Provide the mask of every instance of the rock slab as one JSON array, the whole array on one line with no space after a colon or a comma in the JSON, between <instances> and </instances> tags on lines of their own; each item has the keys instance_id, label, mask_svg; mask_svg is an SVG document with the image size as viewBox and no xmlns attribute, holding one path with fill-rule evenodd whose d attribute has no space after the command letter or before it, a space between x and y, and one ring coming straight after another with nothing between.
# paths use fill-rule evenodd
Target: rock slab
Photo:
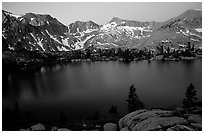
<instances>
[{"instance_id":1,"label":"rock slab","mask_svg":"<svg viewBox=\"0 0 204 133\"><path fill-rule=\"evenodd\" d=\"M117 131L117 124L111 123L106 123L103 128L105 132L106 131Z\"/></svg>"}]
</instances>

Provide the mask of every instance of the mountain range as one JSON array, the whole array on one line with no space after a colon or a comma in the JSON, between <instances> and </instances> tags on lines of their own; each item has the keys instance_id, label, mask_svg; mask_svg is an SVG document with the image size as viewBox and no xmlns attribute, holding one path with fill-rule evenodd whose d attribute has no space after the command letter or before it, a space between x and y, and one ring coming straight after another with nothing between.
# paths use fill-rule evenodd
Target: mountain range
<instances>
[{"instance_id":1,"label":"mountain range","mask_svg":"<svg viewBox=\"0 0 204 133\"><path fill-rule=\"evenodd\" d=\"M109 22L103 25L96 24L95 22L91 21L81 22L83 21L77 21L66 26L53 17L48 14L41 14L27 13L23 15L19 15L3 10L2 11L2 40L3 50L13 50L26 49L32 51L50 52L59 51L69 51L73 50L84 49L90 46L97 48L107 49L108 48L136 48L140 49L145 47L154 50L158 45L162 45L170 47L175 49L180 47L184 47L189 42L195 46L201 48L202 44L202 10L189 9L178 16L170 19L164 22L159 22L153 21L147 22L143 22L131 20L125 20L117 17L113 17Z\"/></svg>"}]
</instances>

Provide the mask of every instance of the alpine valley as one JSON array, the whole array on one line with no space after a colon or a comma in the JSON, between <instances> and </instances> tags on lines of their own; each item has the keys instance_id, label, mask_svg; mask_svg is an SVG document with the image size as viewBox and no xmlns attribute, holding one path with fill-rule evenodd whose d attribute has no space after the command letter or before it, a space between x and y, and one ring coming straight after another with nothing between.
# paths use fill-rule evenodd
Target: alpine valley
<instances>
[{"instance_id":1,"label":"alpine valley","mask_svg":"<svg viewBox=\"0 0 204 133\"><path fill-rule=\"evenodd\" d=\"M60 22L55 18L47 14L40 14L28 13L23 15L19 15L9 12L2 10L2 39L3 51L7 50L16 51L23 49L30 51L37 51L47 53L59 51L70 51L82 49L85 49L91 46L95 48L105 49L116 48L128 48L130 49L135 48L140 49L145 48L153 50L156 50L156 47L161 45L170 47L172 49L177 49L180 47L185 47L187 44L189 42L197 48L201 48L202 42L202 10L191 9L184 12L180 15L176 17L170 19L164 22L157 22L153 21L149 22L141 22L133 20L125 20L117 17L113 17L109 22L103 25L96 24L92 21L83 22L81 21L77 21L66 26Z\"/></svg>"},{"instance_id":2,"label":"alpine valley","mask_svg":"<svg viewBox=\"0 0 204 133\"><path fill-rule=\"evenodd\" d=\"M151 22L142 22L135 20L126 20L118 17L114 17L108 22L102 25L96 23L92 21L78 21L65 25L49 14L41 14L27 13L21 15L2 10L2 124L2 131L20 131L39 130L66 131L70 130L77 131L158 131L202 131L202 10L194 9L190 9L175 17L163 22L149 21ZM74 16L72 13L67 14L69 7L76 9L83 9L77 4L66 6L63 2L63 7L55 5L57 12L63 11L65 17L70 18ZM11 4L16 8L30 9L33 3L29 6L18 6L14 3ZM98 12L100 9L96 8L93 4L90 10L101 17ZM38 3L39 7L47 8L47 4ZM120 8L117 13L126 12L126 10ZM133 7L131 2L130 6L139 11L142 9ZM161 4L163 8L156 8L163 11L165 4ZM201 7L201 3L196 2L198 6ZM132 10L132 16L137 17ZM191 8L196 8L192 3ZM111 4L110 9L115 9ZM180 9L184 9L174 3ZM100 10L104 13L104 7ZM167 8L171 9L168 3ZM82 5L87 9L88 6Z\"/></svg>"}]
</instances>

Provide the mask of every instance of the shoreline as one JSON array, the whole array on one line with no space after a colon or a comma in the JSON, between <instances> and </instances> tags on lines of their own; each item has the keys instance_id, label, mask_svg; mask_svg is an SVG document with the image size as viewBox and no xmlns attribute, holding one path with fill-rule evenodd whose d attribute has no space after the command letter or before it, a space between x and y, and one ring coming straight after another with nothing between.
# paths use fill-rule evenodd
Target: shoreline
<instances>
[{"instance_id":1,"label":"shoreline","mask_svg":"<svg viewBox=\"0 0 204 133\"><path fill-rule=\"evenodd\" d=\"M110 120L105 122L102 122L101 124L97 121L78 121L78 130L76 126L75 129L69 125L60 126L59 124L53 125L44 123L28 124L30 126L26 128L21 128L17 130L24 131L148 131L152 130L157 131L201 131L202 129L202 107L194 107L192 108L187 109L181 108L170 109L154 108L150 109L144 108L146 109L140 109L133 112L129 113L124 116L121 117L114 122ZM148 120L150 121L152 122L148 122Z\"/></svg>"},{"instance_id":2,"label":"shoreline","mask_svg":"<svg viewBox=\"0 0 204 133\"><path fill-rule=\"evenodd\" d=\"M157 56L153 57L149 58L151 59L141 58L143 59L135 58L132 60L126 60L123 58L112 58L114 57L106 58L101 58L93 59L95 58L81 59L62 59L60 58L53 61L48 61L37 59L30 59L32 60L27 59L23 59L16 57L12 57L16 59L8 59L8 57L3 57L2 63L2 67L3 69L6 68L5 71L26 71L30 71L28 70L34 71L39 69L44 66L48 66L58 64L65 64L74 63L78 63L89 62L87 63L94 62L101 62L116 61L126 63L128 63L140 61L148 61L150 64L152 60L153 61L161 61L165 62L174 61L189 61L198 60L202 60L202 56L189 57L185 57L173 58L172 57L166 58L160 56ZM15 70L12 70L13 69Z\"/></svg>"}]
</instances>

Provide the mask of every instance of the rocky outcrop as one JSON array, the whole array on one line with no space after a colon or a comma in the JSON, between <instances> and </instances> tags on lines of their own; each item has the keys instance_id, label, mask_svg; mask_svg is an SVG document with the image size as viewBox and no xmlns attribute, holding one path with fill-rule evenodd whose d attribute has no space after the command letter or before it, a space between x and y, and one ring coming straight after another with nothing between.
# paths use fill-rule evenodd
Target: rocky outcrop
<instances>
[{"instance_id":1,"label":"rocky outcrop","mask_svg":"<svg viewBox=\"0 0 204 133\"><path fill-rule=\"evenodd\" d=\"M60 128L56 131L71 131L69 129L65 128Z\"/></svg>"},{"instance_id":2,"label":"rocky outcrop","mask_svg":"<svg viewBox=\"0 0 204 133\"><path fill-rule=\"evenodd\" d=\"M131 130L136 131L142 131L157 130L163 130L163 128L169 127L179 124L185 124L189 123L183 118L179 117L151 117L149 118L148 118L135 125L130 125L132 126Z\"/></svg>"},{"instance_id":3,"label":"rocky outcrop","mask_svg":"<svg viewBox=\"0 0 204 133\"><path fill-rule=\"evenodd\" d=\"M104 126L104 131L117 131L117 124L111 123L106 123Z\"/></svg>"},{"instance_id":4,"label":"rocky outcrop","mask_svg":"<svg viewBox=\"0 0 204 133\"><path fill-rule=\"evenodd\" d=\"M120 118L118 125L119 123L119 127L120 129L125 127L129 127L132 119L133 117L138 115L142 113L148 111L146 109L144 110L139 110L126 115L126 116L121 119Z\"/></svg>"},{"instance_id":5,"label":"rocky outcrop","mask_svg":"<svg viewBox=\"0 0 204 133\"><path fill-rule=\"evenodd\" d=\"M37 124L36 124L30 127L31 128L24 129L20 129L20 131L43 131L47 130L56 131L72 131L66 128L59 128L55 126L54 125L51 129L47 129L43 124L39 123Z\"/></svg>"},{"instance_id":6,"label":"rocky outcrop","mask_svg":"<svg viewBox=\"0 0 204 133\"><path fill-rule=\"evenodd\" d=\"M34 131L40 131L45 130L45 126L43 124L39 123L38 124L31 126L31 130Z\"/></svg>"},{"instance_id":7,"label":"rocky outcrop","mask_svg":"<svg viewBox=\"0 0 204 133\"><path fill-rule=\"evenodd\" d=\"M194 131L194 129L184 125L177 125L173 127L167 129L167 131Z\"/></svg>"},{"instance_id":8,"label":"rocky outcrop","mask_svg":"<svg viewBox=\"0 0 204 133\"><path fill-rule=\"evenodd\" d=\"M153 130L162 131L189 131L202 130L202 118L201 114L193 114L191 113L195 111L184 111L181 113L180 111L182 110L176 110L172 111L168 110L155 109L151 110L144 109L142 110L138 110L129 114L120 119L118 123L120 130L143 131L149 131Z\"/></svg>"},{"instance_id":9,"label":"rocky outcrop","mask_svg":"<svg viewBox=\"0 0 204 133\"><path fill-rule=\"evenodd\" d=\"M51 128L51 131L57 131L58 129L58 128L54 126L54 127Z\"/></svg>"},{"instance_id":10,"label":"rocky outcrop","mask_svg":"<svg viewBox=\"0 0 204 133\"><path fill-rule=\"evenodd\" d=\"M203 112L197 111L202 109L200 106L200 108L188 109L189 110L181 109L170 110L158 109L144 109L138 110L128 114L122 118L118 121L118 125L114 123L107 123L104 125L102 130L107 131L159 131L201 131L202 129L202 113ZM50 129L45 128L44 124L38 123L26 129L22 129L19 131L41 131L45 130L58 131L72 131L66 128L59 128L54 126ZM97 131L100 129L96 129L92 128L87 130L91 131ZM100 127L98 124L96 127Z\"/></svg>"},{"instance_id":11,"label":"rocky outcrop","mask_svg":"<svg viewBox=\"0 0 204 133\"><path fill-rule=\"evenodd\" d=\"M129 130L126 126L125 128L123 128L119 131L129 131Z\"/></svg>"},{"instance_id":12,"label":"rocky outcrop","mask_svg":"<svg viewBox=\"0 0 204 133\"><path fill-rule=\"evenodd\" d=\"M192 115L194 114L190 115L188 118L188 121L194 123L202 123L202 117L201 119L200 115Z\"/></svg>"}]
</instances>

